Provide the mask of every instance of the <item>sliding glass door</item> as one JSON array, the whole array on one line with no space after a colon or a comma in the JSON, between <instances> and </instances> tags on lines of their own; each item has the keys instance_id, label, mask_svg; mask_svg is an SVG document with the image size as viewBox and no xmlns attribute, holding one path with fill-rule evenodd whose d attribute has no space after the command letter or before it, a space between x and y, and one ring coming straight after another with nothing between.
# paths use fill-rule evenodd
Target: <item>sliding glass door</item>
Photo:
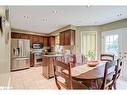
<instances>
[{"instance_id":1,"label":"sliding glass door","mask_svg":"<svg viewBox=\"0 0 127 95\"><path fill-rule=\"evenodd\" d=\"M115 55L115 59L120 58L118 57L123 57L123 64L122 69L121 78L127 80L127 28L121 28L123 29L118 29L110 31L104 32L102 34L102 39L103 37L102 42L102 53L106 53L113 54Z\"/></svg>"}]
</instances>

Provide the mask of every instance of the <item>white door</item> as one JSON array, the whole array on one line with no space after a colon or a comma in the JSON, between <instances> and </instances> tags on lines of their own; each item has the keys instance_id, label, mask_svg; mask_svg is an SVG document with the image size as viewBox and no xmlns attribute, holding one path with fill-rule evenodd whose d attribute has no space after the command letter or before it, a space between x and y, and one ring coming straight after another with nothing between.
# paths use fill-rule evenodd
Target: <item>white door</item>
<instances>
[{"instance_id":1,"label":"white door","mask_svg":"<svg viewBox=\"0 0 127 95\"><path fill-rule=\"evenodd\" d=\"M122 50L121 55L123 58L123 64L121 77L125 80L127 80L127 28L123 28L125 29L122 29L122 45L121 52Z\"/></svg>"},{"instance_id":2,"label":"white door","mask_svg":"<svg viewBox=\"0 0 127 95\"><path fill-rule=\"evenodd\" d=\"M123 63L121 75L121 78L127 80L127 62L126 64L127 60L127 56L126 58L127 54L127 28L120 28L122 29L118 29L110 31L109 31L102 33L102 39L103 37L102 42L102 52L104 53L108 53L115 54L115 59L120 58L118 57L123 57Z\"/></svg>"}]
</instances>

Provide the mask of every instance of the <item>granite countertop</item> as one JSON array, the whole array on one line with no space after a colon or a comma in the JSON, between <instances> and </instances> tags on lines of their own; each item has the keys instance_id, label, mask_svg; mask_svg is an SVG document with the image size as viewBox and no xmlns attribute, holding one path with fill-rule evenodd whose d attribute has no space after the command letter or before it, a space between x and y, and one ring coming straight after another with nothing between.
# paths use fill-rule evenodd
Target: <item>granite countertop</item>
<instances>
[{"instance_id":1,"label":"granite countertop","mask_svg":"<svg viewBox=\"0 0 127 95\"><path fill-rule=\"evenodd\" d=\"M61 57L65 55L62 54L50 54L46 55L43 55L43 57Z\"/></svg>"}]
</instances>

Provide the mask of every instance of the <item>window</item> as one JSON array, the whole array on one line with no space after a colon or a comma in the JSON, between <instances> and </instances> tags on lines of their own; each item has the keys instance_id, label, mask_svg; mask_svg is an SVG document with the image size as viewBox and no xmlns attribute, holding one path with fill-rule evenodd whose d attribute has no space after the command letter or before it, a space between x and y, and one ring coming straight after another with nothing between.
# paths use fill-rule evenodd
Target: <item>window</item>
<instances>
[{"instance_id":1,"label":"window","mask_svg":"<svg viewBox=\"0 0 127 95\"><path fill-rule=\"evenodd\" d=\"M107 53L116 54L114 55L118 56L118 34L113 34L115 35L109 35L105 36L104 45L105 43L105 52Z\"/></svg>"},{"instance_id":2,"label":"window","mask_svg":"<svg viewBox=\"0 0 127 95\"><path fill-rule=\"evenodd\" d=\"M55 45L59 45L60 43L59 35L58 34L55 38Z\"/></svg>"},{"instance_id":3,"label":"window","mask_svg":"<svg viewBox=\"0 0 127 95\"><path fill-rule=\"evenodd\" d=\"M86 56L90 55L88 54L91 53L94 55L95 58L96 52L96 32L82 32L82 54L84 54Z\"/></svg>"}]
</instances>

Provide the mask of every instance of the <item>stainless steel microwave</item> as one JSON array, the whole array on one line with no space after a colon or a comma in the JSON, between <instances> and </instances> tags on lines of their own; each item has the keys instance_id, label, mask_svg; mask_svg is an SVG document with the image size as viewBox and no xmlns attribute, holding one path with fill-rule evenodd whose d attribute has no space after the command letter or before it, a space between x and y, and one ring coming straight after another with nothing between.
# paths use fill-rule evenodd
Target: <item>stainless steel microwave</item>
<instances>
[{"instance_id":1,"label":"stainless steel microwave","mask_svg":"<svg viewBox=\"0 0 127 95\"><path fill-rule=\"evenodd\" d=\"M32 46L33 49L42 49L43 48L43 44L39 43L34 43Z\"/></svg>"}]
</instances>

